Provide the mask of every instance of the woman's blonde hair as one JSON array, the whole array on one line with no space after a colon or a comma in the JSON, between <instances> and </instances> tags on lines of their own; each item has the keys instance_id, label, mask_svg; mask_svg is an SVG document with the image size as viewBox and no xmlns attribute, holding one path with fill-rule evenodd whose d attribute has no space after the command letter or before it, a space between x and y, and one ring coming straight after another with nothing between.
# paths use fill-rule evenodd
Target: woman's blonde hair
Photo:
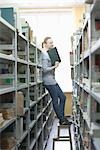
<instances>
[{"instance_id":1,"label":"woman's blonde hair","mask_svg":"<svg viewBox=\"0 0 100 150\"><path fill-rule=\"evenodd\" d=\"M43 43L47 43L47 40L52 38L50 37L45 37Z\"/></svg>"},{"instance_id":2,"label":"woman's blonde hair","mask_svg":"<svg viewBox=\"0 0 100 150\"><path fill-rule=\"evenodd\" d=\"M42 43L42 48L44 48L44 44L46 44L48 39L51 39L51 37L47 36L49 37L45 37L43 42Z\"/></svg>"}]
</instances>

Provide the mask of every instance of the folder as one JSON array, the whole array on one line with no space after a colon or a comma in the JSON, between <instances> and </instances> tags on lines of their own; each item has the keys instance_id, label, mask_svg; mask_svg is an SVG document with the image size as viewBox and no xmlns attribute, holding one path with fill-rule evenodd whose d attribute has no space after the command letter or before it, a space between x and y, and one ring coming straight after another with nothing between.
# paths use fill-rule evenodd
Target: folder
<instances>
[{"instance_id":1,"label":"folder","mask_svg":"<svg viewBox=\"0 0 100 150\"><path fill-rule=\"evenodd\" d=\"M50 57L52 66L56 64L55 63L56 61L61 62L61 59L58 52L56 47L55 47L51 49L50 49L47 51L49 56Z\"/></svg>"}]
</instances>

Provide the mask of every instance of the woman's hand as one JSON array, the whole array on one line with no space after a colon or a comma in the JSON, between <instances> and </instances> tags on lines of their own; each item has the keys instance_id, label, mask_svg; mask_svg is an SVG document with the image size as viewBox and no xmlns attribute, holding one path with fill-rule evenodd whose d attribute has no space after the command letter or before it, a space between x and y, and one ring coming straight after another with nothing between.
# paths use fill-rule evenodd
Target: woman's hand
<instances>
[{"instance_id":1,"label":"woman's hand","mask_svg":"<svg viewBox=\"0 0 100 150\"><path fill-rule=\"evenodd\" d=\"M57 60L55 63L55 67L56 69L59 65L59 62Z\"/></svg>"}]
</instances>

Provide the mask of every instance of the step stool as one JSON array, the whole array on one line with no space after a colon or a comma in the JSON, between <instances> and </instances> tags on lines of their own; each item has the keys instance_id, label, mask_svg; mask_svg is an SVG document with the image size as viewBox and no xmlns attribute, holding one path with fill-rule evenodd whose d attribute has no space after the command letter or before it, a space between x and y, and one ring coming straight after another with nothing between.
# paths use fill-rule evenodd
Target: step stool
<instances>
[{"instance_id":1,"label":"step stool","mask_svg":"<svg viewBox=\"0 0 100 150\"><path fill-rule=\"evenodd\" d=\"M55 148L55 142L70 142L69 141L69 139L64 139L66 138L62 139L64 138L60 139L62 138L58 139L59 138L53 138L53 149L51 150L58 150L56 149ZM68 149L67 145L66 147L63 148L67 150ZM70 144L71 143L69 143L69 147L71 147ZM62 150L63 150L63 149L62 148ZM71 150L72 150L73 149L71 149Z\"/></svg>"},{"instance_id":2,"label":"step stool","mask_svg":"<svg viewBox=\"0 0 100 150\"><path fill-rule=\"evenodd\" d=\"M71 125L58 125L58 131L57 138L53 138L53 150L54 150L56 140L57 141L69 141L70 143L70 150L72 150L72 144L71 137L71 133L70 129ZM67 136L61 136L60 134L60 130L63 129L68 129L69 135ZM65 149L67 150L67 148Z\"/></svg>"},{"instance_id":3,"label":"step stool","mask_svg":"<svg viewBox=\"0 0 100 150\"><path fill-rule=\"evenodd\" d=\"M70 140L71 134L70 129L70 125L58 125L58 138L66 138ZM69 133L69 136L61 136L60 133L60 129L68 129Z\"/></svg>"}]
</instances>

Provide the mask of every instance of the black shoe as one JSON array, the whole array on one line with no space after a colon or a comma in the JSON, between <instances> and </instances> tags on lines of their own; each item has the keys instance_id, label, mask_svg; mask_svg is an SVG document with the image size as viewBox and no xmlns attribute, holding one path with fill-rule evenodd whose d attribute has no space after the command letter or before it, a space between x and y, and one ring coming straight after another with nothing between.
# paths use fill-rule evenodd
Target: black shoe
<instances>
[{"instance_id":1,"label":"black shoe","mask_svg":"<svg viewBox=\"0 0 100 150\"><path fill-rule=\"evenodd\" d=\"M70 123L67 119L65 120L64 118L64 120L59 122L61 126L62 125L71 125L71 121Z\"/></svg>"},{"instance_id":2,"label":"black shoe","mask_svg":"<svg viewBox=\"0 0 100 150\"><path fill-rule=\"evenodd\" d=\"M72 123L73 123L73 121L71 117L64 117L64 120L69 122Z\"/></svg>"},{"instance_id":3,"label":"black shoe","mask_svg":"<svg viewBox=\"0 0 100 150\"><path fill-rule=\"evenodd\" d=\"M72 124L78 127L81 127L74 121L73 120L71 117L64 117L64 119L68 121Z\"/></svg>"}]
</instances>

